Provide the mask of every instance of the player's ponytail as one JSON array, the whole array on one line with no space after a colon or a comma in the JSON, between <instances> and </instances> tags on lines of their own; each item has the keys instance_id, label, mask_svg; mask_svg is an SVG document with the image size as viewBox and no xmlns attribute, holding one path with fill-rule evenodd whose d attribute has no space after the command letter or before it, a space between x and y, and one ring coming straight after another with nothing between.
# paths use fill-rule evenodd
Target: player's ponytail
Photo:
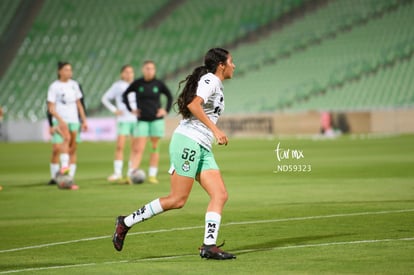
<instances>
[{"instance_id":1,"label":"player's ponytail","mask_svg":"<svg viewBox=\"0 0 414 275\"><path fill-rule=\"evenodd\" d=\"M204 75L208 73L215 73L219 64L222 63L226 63L228 56L229 52L227 50L220 48L211 48L206 54L204 58L204 65L199 67L195 68L192 73L179 83L179 90L182 84L185 84L183 90L178 96L176 104L177 104L179 113L185 118L188 118L192 115L187 106L190 104L196 95L199 79Z\"/></svg>"}]
</instances>

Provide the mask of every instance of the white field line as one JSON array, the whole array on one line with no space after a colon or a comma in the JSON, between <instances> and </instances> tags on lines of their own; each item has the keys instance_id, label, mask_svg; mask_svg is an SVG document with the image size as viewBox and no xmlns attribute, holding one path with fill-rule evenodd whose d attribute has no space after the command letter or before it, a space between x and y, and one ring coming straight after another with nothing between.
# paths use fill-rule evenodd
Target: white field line
<instances>
[{"instance_id":1,"label":"white field line","mask_svg":"<svg viewBox=\"0 0 414 275\"><path fill-rule=\"evenodd\" d=\"M126 263L135 263L151 261L159 261L175 259L190 257L197 257L193 254L188 254L186 255L181 255L157 257L147 258L132 260L127 260L115 261L96 263L86 263L80 264L64 265L44 267L39 267L31 268L19 269L4 271L0 271L0 274L7 274L25 272L29 272L47 270L52 270L74 268L103 265L110 265ZM234 253L262 252L271 251L306 248L323 247L346 245L367 244L377 243L394 242L414 241L414 237L405 237L407 238L387 239L359 240L351 241L336 242L313 244L296 245L258 249L249 249L234 251Z\"/></svg>"},{"instance_id":2,"label":"white field line","mask_svg":"<svg viewBox=\"0 0 414 275\"><path fill-rule=\"evenodd\" d=\"M341 245L358 244L381 243L386 242L407 241L414 241L414 237L405 237L407 238L388 239L384 239L364 240L349 241L339 242L324 243L314 244L310 244L298 245L279 247L268 248L258 249L248 249L236 251L236 253L245 253L249 252L266 251L283 250L287 249L304 248L319 247L332 246Z\"/></svg>"},{"instance_id":3,"label":"white field line","mask_svg":"<svg viewBox=\"0 0 414 275\"><path fill-rule=\"evenodd\" d=\"M349 213L326 215L314 216L300 217L276 219L249 221L232 222L224 224L221 226L243 225L254 224L273 223L295 221L311 220L320 219L325 219L341 217L349 217L358 216L373 215L390 214L397 213L414 212L414 209L403 209L399 210L378 211L374 212L365 212ZM0 254L3 253L11 252L34 249L76 243L80 242L93 241L103 239L112 238L112 236L101 236L65 241L42 244L15 248L0 250ZM204 228L204 224L203 226L198 226L184 227L164 229L155 230L129 233L128 235L134 235L151 234L167 232L183 231Z\"/></svg>"}]
</instances>

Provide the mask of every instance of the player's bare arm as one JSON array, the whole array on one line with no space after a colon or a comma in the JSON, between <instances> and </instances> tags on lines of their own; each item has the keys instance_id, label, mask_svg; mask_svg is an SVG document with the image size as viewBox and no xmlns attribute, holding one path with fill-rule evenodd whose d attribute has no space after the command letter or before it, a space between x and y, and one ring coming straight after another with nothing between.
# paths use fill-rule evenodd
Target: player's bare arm
<instances>
[{"instance_id":1,"label":"player's bare arm","mask_svg":"<svg viewBox=\"0 0 414 275\"><path fill-rule=\"evenodd\" d=\"M82 126L81 126L83 131L87 131L88 127L87 123L86 118L85 112L80 100L79 98L76 102L77 106L82 122Z\"/></svg>"},{"instance_id":2,"label":"player's bare arm","mask_svg":"<svg viewBox=\"0 0 414 275\"><path fill-rule=\"evenodd\" d=\"M68 128L66 123L62 118L56 111L56 108L55 103L51 102L48 102L48 109L50 113L58 122L58 127L59 131L63 132L68 131Z\"/></svg>"},{"instance_id":3,"label":"player's bare arm","mask_svg":"<svg viewBox=\"0 0 414 275\"><path fill-rule=\"evenodd\" d=\"M219 145L227 145L228 143L228 138L225 133L218 128L208 117L205 113L201 105L205 102L204 101L201 97L197 96L195 96L191 103L187 105L187 107L193 115L210 129L213 133Z\"/></svg>"}]
</instances>

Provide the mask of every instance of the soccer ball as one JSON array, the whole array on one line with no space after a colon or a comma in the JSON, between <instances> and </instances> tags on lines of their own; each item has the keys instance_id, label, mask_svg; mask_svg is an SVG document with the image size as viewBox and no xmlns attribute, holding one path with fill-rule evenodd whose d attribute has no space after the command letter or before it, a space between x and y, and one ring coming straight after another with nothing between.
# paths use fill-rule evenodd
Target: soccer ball
<instances>
[{"instance_id":1,"label":"soccer ball","mask_svg":"<svg viewBox=\"0 0 414 275\"><path fill-rule=\"evenodd\" d=\"M146 172L140 169L136 169L134 170L133 170L130 176L131 180L134 184L140 184L144 182L146 178Z\"/></svg>"},{"instance_id":2,"label":"soccer ball","mask_svg":"<svg viewBox=\"0 0 414 275\"><path fill-rule=\"evenodd\" d=\"M55 178L57 185L58 188L61 189L71 189L71 188L73 184L73 178L69 175L58 172Z\"/></svg>"}]
</instances>

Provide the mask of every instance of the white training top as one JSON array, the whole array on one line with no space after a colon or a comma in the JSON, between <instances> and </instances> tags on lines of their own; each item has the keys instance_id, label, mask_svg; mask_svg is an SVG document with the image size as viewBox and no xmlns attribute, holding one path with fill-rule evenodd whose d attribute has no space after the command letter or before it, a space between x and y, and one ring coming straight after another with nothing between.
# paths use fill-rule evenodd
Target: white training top
<instances>
[{"instance_id":1,"label":"white training top","mask_svg":"<svg viewBox=\"0 0 414 275\"><path fill-rule=\"evenodd\" d=\"M79 119L77 106L76 101L83 97L79 85L76 81L70 79L66 83L59 80L54 81L49 87L47 97L47 101L55 104L56 111L63 120L67 123L79 123Z\"/></svg>"},{"instance_id":2,"label":"white training top","mask_svg":"<svg viewBox=\"0 0 414 275\"><path fill-rule=\"evenodd\" d=\"M198 87L196 93L197 96L201 97L204 101L202 108L210 120L215 124L216 124L219 117L224 110L224 101L223 86L221 80L215 75L211 73L207 73L206 75L202 76L198 83ZM182 119L179 125L176 129L175 132L186 136L194 140L206 149L210 151L215 137L210 129L195 117L193 116L187 119Z\"/></svg>"},{"instance_id":3,"label":"white training top","mask_svg":"<svg viewBox=\"0 0 414 275\"><path fill-rule=\"evenodd\" d=\"M123 80L119 80L112 84L112 85L105 93L102 97L101 100L108 110L114 113L118 110L122 111L122 115L117 115L117 122L137 122L137 118L133 113L129 112L126 106L122 100L122 95L124 91L128 88L130 84ZM136 109L137 104L136 103L135 93L130 93L128 96L129 101L133 109ZM115 99L116 107L110 102Z\"/></svg>"}]
</instances>

